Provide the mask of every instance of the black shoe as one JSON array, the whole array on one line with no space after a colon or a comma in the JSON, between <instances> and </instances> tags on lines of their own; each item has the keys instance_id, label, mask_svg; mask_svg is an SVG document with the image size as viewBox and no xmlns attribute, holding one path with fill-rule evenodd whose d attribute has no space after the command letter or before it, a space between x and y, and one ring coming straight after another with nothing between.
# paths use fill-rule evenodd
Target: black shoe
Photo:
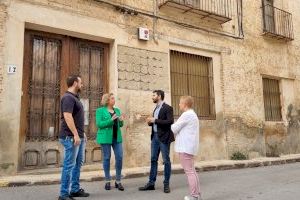
<instances>
[{"instance_id":1,"label":"black shoe","mask_svg":"<svg viewBox=\"0 0 300 200\"><path fill-rule=\"evenodd\" d=\"M105 190L111 190L111 186L110 182L107 182L105 185Z\"/></svg>"},{"instance_id":2,"label":"black shoe","mask_svg":"<svg viewBox=\"0 0 300 200\"><path fill-rule=\"evenodd\" d=\"M164 188L164 193L170 193L171 191L169 186L167 185L165 185Z\"/></svg>"},{"instance_id":3,"label":"black shoe","mask_svg":"<svg viewBox=\"0 0 300 200\"><path fill-rule=\"evenodd\" d=\"M70 196L68 197L61 197L61 196L57 199L60 200L76 200L74 198Z\"/></svg>"},{"instance_id":4,"label":"black shoe","mask_svg":"<svg viewBox=\"0 0 300 200\"><path fill-rule=\"evenodd\" d=\"M88 192L87 194L84 190L85 189L80 189L79 191L75 193L71 193L70 196L71 197L89 197L90 196Z\"/></svg>"},{"instance_id":5,"label":"black shoe","mask_svg":"<svg viewBox=\"0 0 300 200\"><path fill-rule=\"evenodd\" d=\"M115 182L115 188L116 188L121 191L124 191L124 188L122 184L120 183Z\"/></svg>"},{"instance_id":6,"label":"black shoe","mask_svg":"<svg viewBox=\"0 0 300 200\"><path fill-rule=\"evenodd\" d=\"M153 184L147 183L144 187L140 187L139 190L140 191L146 191L151 190L155 190L155 185Z\"/></svg>"}]
</instances>

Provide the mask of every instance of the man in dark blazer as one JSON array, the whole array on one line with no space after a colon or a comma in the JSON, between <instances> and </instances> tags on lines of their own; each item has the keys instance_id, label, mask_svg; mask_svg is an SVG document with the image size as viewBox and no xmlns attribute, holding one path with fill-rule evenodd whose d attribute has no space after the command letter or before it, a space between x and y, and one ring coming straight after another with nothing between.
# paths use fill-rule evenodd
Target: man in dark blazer
<instances>
[{"instance_id":1,"label":"man in dark blazer","mask_svg":"<svg viewBox=\"0 0 300 200\"><path fill-rule=\"evenodd\" d=\"M146 122L147 122L149 126L152 126L151 141L151 167L150 171L149 182L144 186L139 188L140 191L155 190L155 184L157 175L158 161L159 155L161 151L162 155L164 166L164 193L170 193L170 189L169 184L171 173L170 148L170 144L175 141L174 136L171 130L171 125L173 124L174 120L173 112L173 108L164 102L164 91L160 90L154 90L152 99L156 106L152 117L147 118Z\"/></svg>"}]
</instances>

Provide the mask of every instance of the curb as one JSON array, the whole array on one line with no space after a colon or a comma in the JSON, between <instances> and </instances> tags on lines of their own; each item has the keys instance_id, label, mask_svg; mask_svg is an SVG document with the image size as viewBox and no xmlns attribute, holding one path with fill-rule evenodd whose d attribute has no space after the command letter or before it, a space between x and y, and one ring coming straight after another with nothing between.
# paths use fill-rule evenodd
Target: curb
<instances>
[{"instance_id":1,"label":"curb","mask_svg":"<svg viewBox=\"0 0 300 200\"><path fill-rule=\"evenodd\" d=\"M273 160L265 160L257 161L259 160L237 161L232 161L232 164L207 165L199 163L196 164L196 170L199 172L221 171L228 170L233 170L251 168L263 167L288 164L300 162L300 157L297 158L293 158L279 159L277 158ZM0 188L7 187L11 187L32 186L36 186L49 185L60 184L60 179L47 180L41 181L8 181L0 178ZM129 172L123 176L124 179L128 179L144 177L149 175L149 172L142 171L144 172ZM93 176L95 177L83 178L80 179L81 182L88 182L103 181L106 179L102 176ZM184 173L183 168L177 166L172 169L172 174L180 174ZM158 174L162 176L163 172L160 168Z\"/></svg>"},{"instance_id":2,"label":"curb","mask_svg":"<svg viewBox=\"0 0 300 200\"><path fill-rule=\"evenodd\" d=\"M0 181L0 187L8 187L9 186L9 182L5 181Z\"/></svg>"}]
</instances>

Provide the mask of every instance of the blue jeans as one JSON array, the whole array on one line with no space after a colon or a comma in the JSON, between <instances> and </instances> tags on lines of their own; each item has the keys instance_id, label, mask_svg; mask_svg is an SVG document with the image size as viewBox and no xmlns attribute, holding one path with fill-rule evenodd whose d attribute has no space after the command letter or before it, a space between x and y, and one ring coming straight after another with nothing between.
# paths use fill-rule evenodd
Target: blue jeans
<instances>
[{"instance_id":1,"label":"blue jeans","mask_svg":"<svg viewBox=\"0 0 300 200\"><path fill-rule=\"evenodd\" d=\"M86 141L82 138L80 145L76 146L74 145L74 141L73 137L67 137L64 139L59 139L60 143L64 146L65 151L64 155L64 159L61 178L61 183L60 196L63 197L67 197L69 196L69 192L70 184L71 182L71 193L75 193L79 191L80 190L80 186L79 182L80 178L80 170L85 158L85 151Z\"/></svg>"},{"instance_id":2,"label":"blue jeans","mask_svg":"<svg viewBox=\"0 0 300 200\"><path fill-rule=\"evenodd\" d=\"M116 177L116 181L121 181L121 177L123 161L123 150L122 143L116 143L118 142L114 140L112 144L101 144L102 148L103 166L105 174L105 177L106 181L111 181L110 168L111 150L112 149L113 149L115 156L115 161Z\"/></svg>"},{"instance_id":3,"label":"blue jeans","mask_svg":"<svg viewBox=\"0 0 300 200\"><path fill-rule=\"evenodd\" d=\"M157 175L158 161L159 155L161 151L164 165L164 185L168 187L171 175L171 163L169 153L170 155L170 143L166 144L161 142L158 137L158 135L159 134L155 133L152 139L151 144L151 166L149 179L149 183L153 185L155 184Z\"/></svg>"}]
</instances>

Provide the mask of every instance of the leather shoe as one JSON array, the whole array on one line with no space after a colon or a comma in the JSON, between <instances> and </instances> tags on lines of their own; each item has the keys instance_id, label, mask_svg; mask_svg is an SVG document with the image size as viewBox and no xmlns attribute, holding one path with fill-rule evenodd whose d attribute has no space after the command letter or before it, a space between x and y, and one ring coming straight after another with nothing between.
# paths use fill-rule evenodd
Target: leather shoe
<instances>
[{"instance_id":1,"label":"leather shoe","mask_svg":"<svg viewBox=\"0 0 300 200\"><path fill-rule=\"evenodd\" d=\"M59 196L58 200L76 200L72 197L70 196L66 197L63 197Z\"/></svg>"},{"instance_id":2,"label":"leather shoe","mask_svg":"<svg viewBox=\"0 0 300 200\"><path fill-rule=\"evenodd\" d=\"M139 188L139 191L146 191L151 190L155 190L155 185L153 184L148 183L144 186Z\"/></svg>"},{"instance_id":3,"label":"leather shoe","mask_svg":"<svg viewBox=\"0 0 300 200\"><path fill-rule=\"evenodd\" d=\"M85 189L80 189L78 192L74 193L70 193L70 197L89 197L89 193L87 193L83 190Z\"/></svg>"},{"instance_id":4,"label":"leather shoe","mask_svg":"<svg viewBox=\"0 0 300 200\"><path fill-rule=\"evenodd\" d=\"M111 190L111 186L110 182L107 182L105 185L105 190Z\"/></svg>"},{"instance_id":5,"label":"leather shoe","mask_svg":"<svg viewBox=\"0 0 300 200\"><path fill-rule=\"evenodd\" d=\"M122 184L120 183L115 182L115 188L116 188L121 191L124 191L124 188Z\"/></svg>"},{"instance_id":6,"label":"leather shoe","mask_svg":"<svg viewBox=\"0 0 300 200\"><path fill-rule=\"evenodd\" d=\"M164 193L170 193L171 191L169 186L167 185L165 185L164 188Z\"/></svg>"}]
</instances>

